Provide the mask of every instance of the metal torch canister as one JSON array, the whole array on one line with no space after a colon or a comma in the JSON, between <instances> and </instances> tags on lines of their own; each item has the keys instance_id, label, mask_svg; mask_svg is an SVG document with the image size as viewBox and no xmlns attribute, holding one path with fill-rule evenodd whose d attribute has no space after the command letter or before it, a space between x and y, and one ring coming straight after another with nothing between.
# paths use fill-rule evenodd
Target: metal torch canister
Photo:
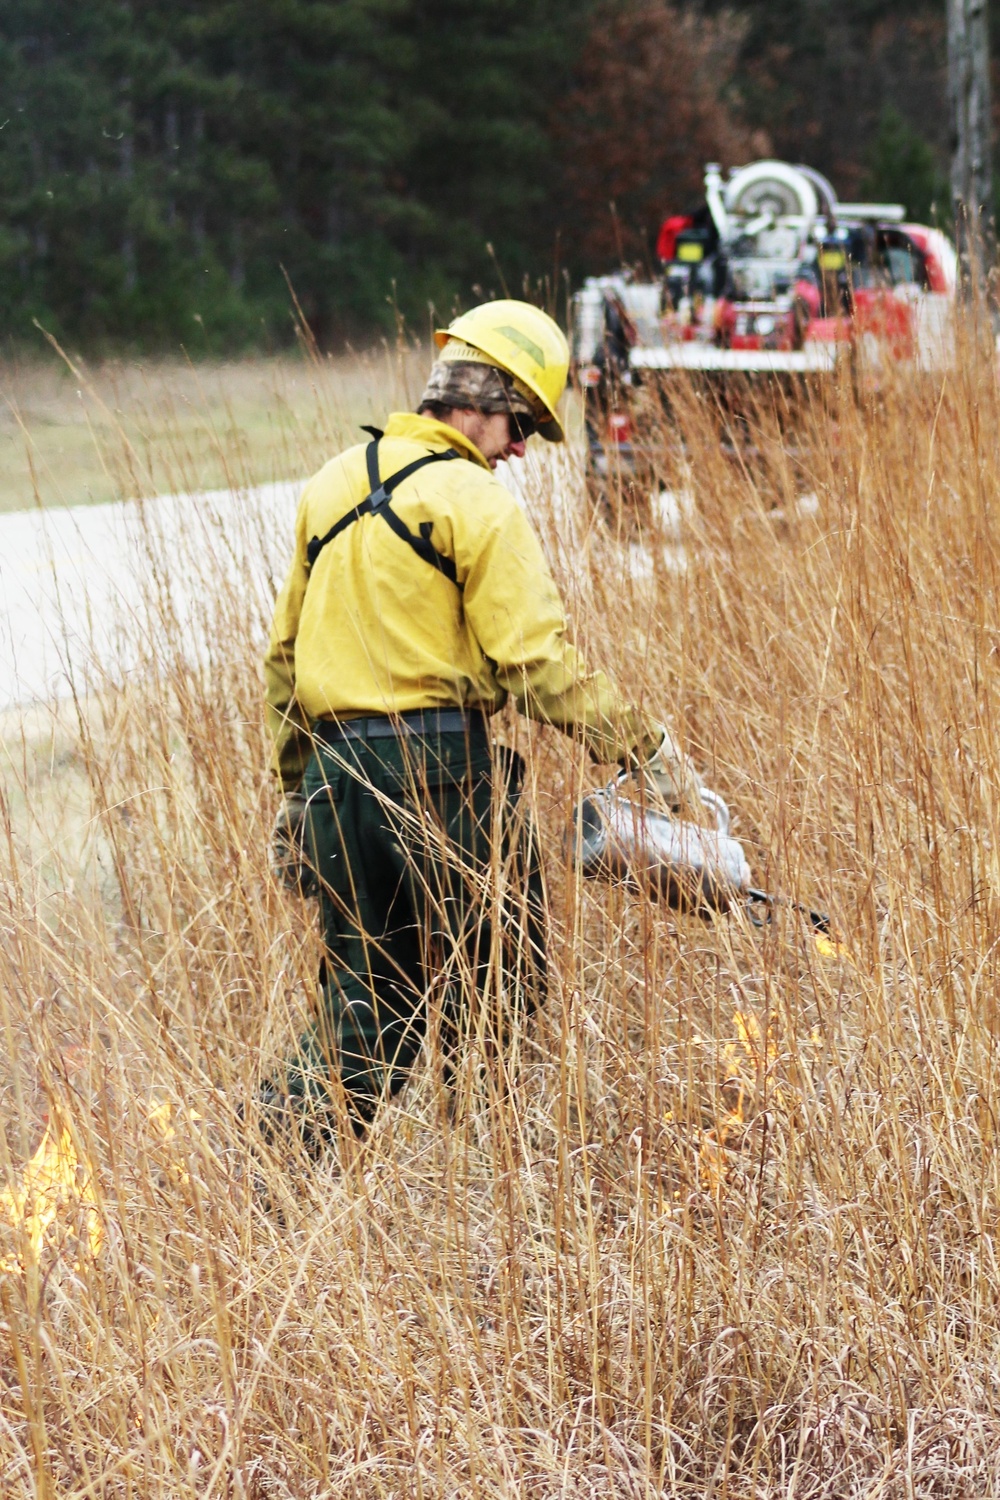
<instances>
[{"instance_id":1,"label":"metal torch canister","mask_svg":"<svg viewBox=\"0 0 1000 1500\"><path fill-rule=\"evenodd\" d=\"M729 812L724 800L712 791L703 790L702 799L717 819L714 830L673 817L623 797L616 782L583 798L575 819L575 853L578 866L586 878L621 879L647 889L679 910L728 912L733 903L745 899L751 887L751 872L740 843L729 835Z\"/></svg>"}]
</instances>

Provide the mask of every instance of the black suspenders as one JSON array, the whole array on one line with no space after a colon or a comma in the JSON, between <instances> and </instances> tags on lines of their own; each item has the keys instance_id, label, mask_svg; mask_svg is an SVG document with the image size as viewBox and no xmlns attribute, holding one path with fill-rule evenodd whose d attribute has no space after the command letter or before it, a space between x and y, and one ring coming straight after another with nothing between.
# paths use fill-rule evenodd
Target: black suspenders
<instances>
[{"instance_id":1,"label":"black suspenders","mask_svg":"<svg viewBox=\"0 0 1000 1500\"><path fill-rule=\"evenodd\" d=\"M370 494L338 520L322 538L313 537L307 545L307 560L311 568L324 547L351 524L369 514L381 516L396 534L404 541L427 563L438 570L459 588L454 561L437 551L431 543L432 522L420 522L419 534L413 533L392 509L389 503L394 490L409 477L430 463L455 459L460 456L456 451L434 452L414 461L382 482L379 477L378 444L383 435L379 429L367 426L361 429L372 434L372 441L365 450Z\"/></svg>"}]
</instances>

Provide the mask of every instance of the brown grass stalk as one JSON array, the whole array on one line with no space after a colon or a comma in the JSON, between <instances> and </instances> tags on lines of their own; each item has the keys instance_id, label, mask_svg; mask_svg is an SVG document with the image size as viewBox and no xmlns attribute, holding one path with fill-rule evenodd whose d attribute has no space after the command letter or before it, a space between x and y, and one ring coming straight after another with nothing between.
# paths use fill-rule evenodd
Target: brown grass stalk
<instances>
[{"instance_id":1,"label":"brown grass stalk","mask_svg":"<svg viewBox=\"0 0 1000 1500\"><path fill-rule=\"evenodd\" d=\"M92 1254L72 1182L38 1258L12 1215L0 1235L0 1492L11 1497L531 1496L922 1497L993 1495L1000 1484L1000 1267L995 1253L1000 812L998 721L1000 415L993 365L972 346L946 379L891 372L800 400L792 411L765 397L735 426L694 388L675 393L669 415L647 387L639 411L656 484L693 497L670 525L624 482L599 504L586 493L579 453L531 456L525 489L588 658L673 722L735 814L759 884L831 911L838 948L821 953L800 918L782 910L770 926L676 915L639 891L578 881L564 837L577 797L606 778L560 734L504 716L501 731L527 754L550 906L550 994L544 1011L513 1038L506 1070L493 1057L483 1011L468 1029L449 1112L431 1054L359 1152L266 1161L275 1214L255 1203L239 1109L314 1003L319 946L311 910L272 884L265 845L275 797L266 775L258 662L277 553L247 504L239 535L166 536L152 500L136 563L147 583L142 616L122 623L140 643L140 666L121 679L97 662L72 703L6 719L0 898L1 1186L16 1187L48 1116L65 1122L99 1205L104 1243ZM253 481L252 456L236 450L229 473ZM184 453L164 453L158 470L186 476Z\"/></svg>"}]
</instances>

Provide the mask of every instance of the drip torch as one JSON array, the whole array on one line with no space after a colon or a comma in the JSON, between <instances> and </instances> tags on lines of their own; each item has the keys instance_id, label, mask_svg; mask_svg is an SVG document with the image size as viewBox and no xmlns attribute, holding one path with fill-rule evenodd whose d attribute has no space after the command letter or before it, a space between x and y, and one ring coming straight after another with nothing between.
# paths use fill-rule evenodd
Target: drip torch
<instances>
[{"instance_id":1,"label":"drip torch","mask_svg":"<svg viewBox=\"0 0 1000 1500\"><path fill-rule=\"evenodd\" d=\"M797 902L774 896L752 886L750 867L741 844L731 835L729 807L718 793L704 788L700 797L716 821L714 829L676 818L626 797L621 790L630 773L623 772L605 787L582 798L575 819L575 860L585 878L621 879L649 890L675 908L706 916L742 907L754 925L763 925L755 910L764 908L766 921L775 907L783 905L805 916L816 933L829 934L829 917Z\"/></svg>"}]
</instances>

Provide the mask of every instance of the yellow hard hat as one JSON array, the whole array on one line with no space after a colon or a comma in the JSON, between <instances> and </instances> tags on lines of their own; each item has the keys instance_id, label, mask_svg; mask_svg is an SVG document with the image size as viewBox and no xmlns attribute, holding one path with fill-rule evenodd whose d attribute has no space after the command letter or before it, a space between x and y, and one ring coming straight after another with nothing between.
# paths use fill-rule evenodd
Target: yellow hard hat
<instances>
[{"instance_id":1,"label":"yellow hard hat","mask_svg":"<svg viewBox=\"0 0 1000 1500\"><path fill-rule=\"evenodd\" d=\"M568 374L569 352L565 337L555 321L539 308L519 300L501 300L482 304L455 319L448 328L435 332L435 342L440 349L451 339L462 341L512 376L539 400L548 418L539 424L538 431L547 441L564 441L564 433L556 409L565 389Z\"/></svg>"}]
</instances>

